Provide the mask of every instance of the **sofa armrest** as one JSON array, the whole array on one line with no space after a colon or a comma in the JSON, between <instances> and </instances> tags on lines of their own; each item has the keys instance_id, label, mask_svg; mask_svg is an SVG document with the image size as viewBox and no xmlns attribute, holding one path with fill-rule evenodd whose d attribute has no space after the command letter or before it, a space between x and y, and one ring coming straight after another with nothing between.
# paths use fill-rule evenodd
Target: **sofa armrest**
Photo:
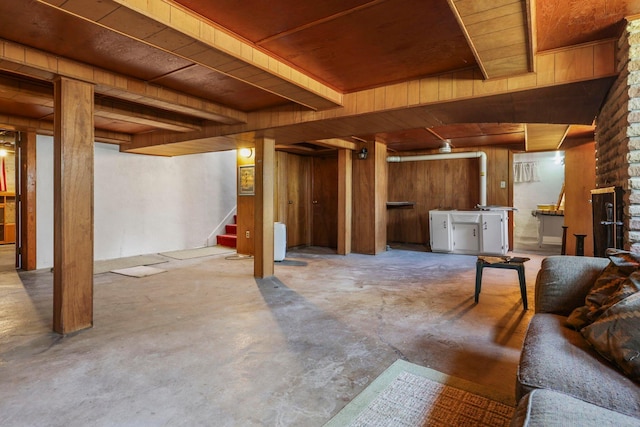
<instances>
[{"instance_id":1,"label":"sofa armrest","mask_svg":"<svg viewBox=\"0 0 640 427\"><path fill-rule=\"evenodd\" d=\"M567 316L574 308L584 305L586 295L599 275L610 262L608 258L602 258L575 256L552 256L544 259L537 276L535 290L535 312L553 313Z\"/></svg>"}]
</instances>

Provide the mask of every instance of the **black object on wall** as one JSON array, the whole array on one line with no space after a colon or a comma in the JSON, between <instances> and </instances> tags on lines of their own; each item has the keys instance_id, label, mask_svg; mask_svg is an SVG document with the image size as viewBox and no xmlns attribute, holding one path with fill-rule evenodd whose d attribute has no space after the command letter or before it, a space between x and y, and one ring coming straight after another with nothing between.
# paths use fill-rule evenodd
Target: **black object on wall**
<instances>
[{"instance_id":1,"label":"black object on wall","mask_svg":"<svg viewBox=\"0 0 640 427\"><path fill-rule=\"evenodd\" d=\"M594 256L599 257L606 257L606 248L615 248L622 249L624 244L623 221L623 214L624 210L623 201L623 191L621 187L608 187L591 190L593 221L593 226Z\"/></svg>"}]
</instances>

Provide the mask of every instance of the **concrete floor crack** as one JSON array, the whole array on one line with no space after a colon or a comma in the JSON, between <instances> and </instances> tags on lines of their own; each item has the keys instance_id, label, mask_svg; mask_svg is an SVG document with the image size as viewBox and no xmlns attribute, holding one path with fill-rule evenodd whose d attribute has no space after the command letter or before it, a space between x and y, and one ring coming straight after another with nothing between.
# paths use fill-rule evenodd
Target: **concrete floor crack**
<instances>
[{"instance_id":1,"label":"concrete floor crack","mask_svg":"<svg viewBox=\"0 0 640 427\"><path fill-rule=\"evenodd\" d=\"M378 321L376 328L376 334L378 338L382 343L388 347L401 359L407 361L409 360L400 349L395 346L385 339L382 332L382 329L384 325L384 318L383 313L385 309L386 305L385 295L383 294L381 297L382 302L376 314Z\"/></svg>"}]
</instances>

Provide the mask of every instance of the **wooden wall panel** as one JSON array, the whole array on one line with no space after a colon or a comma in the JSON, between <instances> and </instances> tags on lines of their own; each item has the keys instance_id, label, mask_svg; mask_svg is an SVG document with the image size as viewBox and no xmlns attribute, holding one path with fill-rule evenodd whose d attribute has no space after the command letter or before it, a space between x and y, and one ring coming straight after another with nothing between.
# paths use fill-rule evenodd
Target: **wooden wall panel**
<instances>
[{"instance_id":1,"label":"wooden wall panel","mask_svg":"<svg viewBox=\"0 0 640 427\"><path fill-rule=\"evenodd\" d=\"M376 142L369 150L369 157L365 160L354 159L353 164L353 192L352 251L356 253L375 254L382 252L386 249L387 234L386 225L387 220L386 205L388 198L388 166L386 162L386 145Z\"/></svg>"},{"instance_id":2,"label":"wooden wall panel","mask_svg":"<svg viewBox=\"0 0 640 427\"><path fill-rule=\"evenodd\" d=\"M375 185L375 209L376 213L375 224L374 253L377 254L386 251L387 243L387 220L388 222L386 203L388 200L388 181L389 183L387 156L387 148L385 143L375 142L375 159L376 165L375 174L376 178Z\"/></svg>"},{"instance_id":3,"label":"wooden wall panel","mask_svg":"<svg viewBox=\"0 0 640 427\"><path fill-rule=\"evenodd\" d=\"M36 132L29 131L21 134L20 151L21 149L20 164L19 166L21 175L20 182L16 181L20 196L20 245L19 247L21 253L17 255L18 261L16 266L24 270L36 270L36 255L37 251L36 232Z\"/></svg>"},{"instance_id":4,"label":"wooden wall panel","mask_svg":"<svg viewBox=\"0 0 640 427\"><path fill-rule=\"evenodd\" d=\"M337 248L337 244L338 188L338 164L337 157L333 156L329 157L314 157L312 163L312 245L333 248Z\"/></svg>"},{"instance_id":5,"label":"wooden wall panel","mask_svg":"<svg viewBox=\"0 0 640 427\"><path fill-rule=\"evenodd\" d=\"M287 186L285 190L287 209L287 217L286 221L287 231L287 247L303 246L307 246L311 244L311 220L310 216L311 208L311 183L310 185L311 158L292 154L287 154Z\"/></svg>"},{"instance_id":6,"label":"wooden wall panel","mask_svg":"<svg viewBox=\"0 0 640 427\"><path fill-rule=\"evenodd\" d=\"M565 215L564 220L567 227L567 236L566 251L567 255L575 255L576 238L573 234L585 234L584 256L593 256L593 234L591 198L591 190L595 188L595 142L565 150Z\"/></svg>"},{"instance_id":7,"label":"wooden wall panel","mask_svg":"<svg viewBox=\"0 0 640 427\"><path fill-rule=\"evenodd\" d=\"M399 242L421 244L429 244L429 211L435 209L450 209L467 210L474 209L479 203L479 159L462 159L393 163L389 163L389 201L396 202L402 201L415 202L414 208L388 209L387 238L389 242ZM488 147L480 149L487 154L487 204L494 205L509 206L513 203L510 188L511 155L508 149ZM408 153L405 155L426 154L435 153ZM505 180L505 188L501 188L500 182Z\"/></svg>"},{"instance_id":8,"label":"wooden wall panel","mask_svg":"<svg viewBox=\"0 0 640 427\"><path fill-rule=\"evenodd\" d=\"M375 216L374 198L375 194L375 163L373 150L369 150L369 154L368 158L363 160L355 159L353 162L353 201L352 208L353 212L352 225L352 251L356 253L364 253L371 254L375 245L374 240L375 237L373 227Z\"/></svg>"},{"instance_id":9,"label":"wooden wall panel","mask_svg":"<svg viewBox=\"0 0 640 427\"><path fill-rule=\"evenodd\" d=\"M338 208L337 253L341 255L348 255L351 251L351 242L352 234L351 230L352 224L352 193L353 186L352 182L353 152L348 149L340 149L338 155Z\"/></svg>"},{"instance_id":10,"label":"wooden wall panel","mask_svg":"<svg viewBox=\"0 0 640 427\"><path fill-rule=\"evenodd\" d=\"M243 195L244 196L237 195L237 253L244 255L254 255L254 241L255 196ZM247 165L251 165L255 163L255 149L252 157L248 158L239 155L238 149L237 166ZM247 230L249 233L249 238L246 237Z\"/></svg>"}]
</instances>

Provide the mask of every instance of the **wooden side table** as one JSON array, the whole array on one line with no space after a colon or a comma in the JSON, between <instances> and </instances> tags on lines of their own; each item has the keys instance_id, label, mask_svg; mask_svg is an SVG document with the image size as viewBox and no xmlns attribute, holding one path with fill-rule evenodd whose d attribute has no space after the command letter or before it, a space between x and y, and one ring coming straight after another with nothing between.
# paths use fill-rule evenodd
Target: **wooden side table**
<instances>
[{"instance_id":1,"label":"wooden side table","mask_svg":"<svg viewBox=\"0 0 640 427\"><path fill-rule=\"evenodd\" d=\"M496 268L517 270L518 274L519 282L522 300L524 309L527 310L528 308L525 273L524 263L531 258L519 257L489 257L479 256L476 263L475 303L478 303L481 290L482 273L484 268Z\"/></svg>"}]
</instances>

